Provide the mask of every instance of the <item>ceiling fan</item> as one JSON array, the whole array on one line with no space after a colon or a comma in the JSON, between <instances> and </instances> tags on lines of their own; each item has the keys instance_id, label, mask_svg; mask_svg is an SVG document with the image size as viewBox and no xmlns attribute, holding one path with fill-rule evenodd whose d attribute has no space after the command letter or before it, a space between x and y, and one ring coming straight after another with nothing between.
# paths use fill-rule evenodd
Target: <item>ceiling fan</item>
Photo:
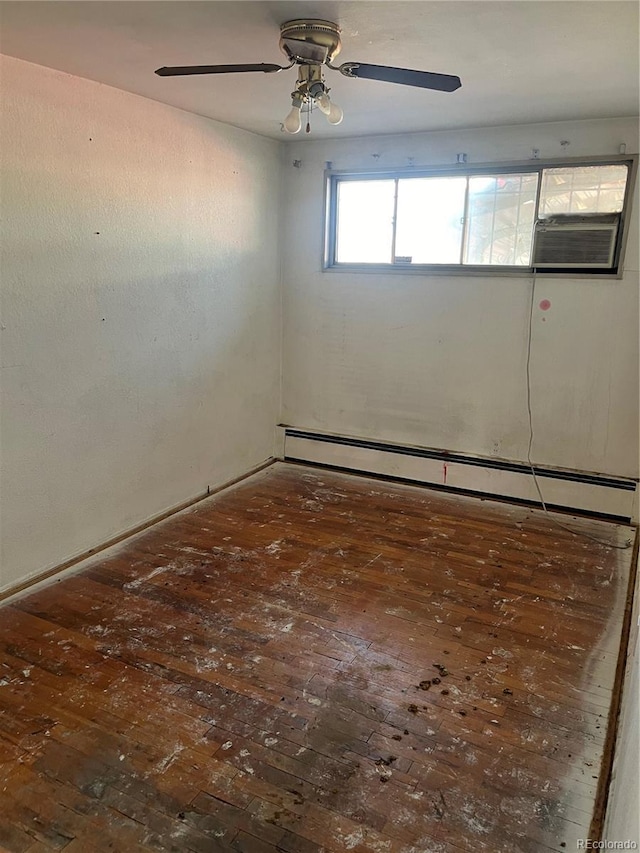
<instances>
[{"instance_id":1,"label":"ceiling fan","mask_svg":"<svg viewBox=\"0 0 640 853\"><path fill-rule=\"evenodd\" d=\"M298 79L292 95L292 109L282 124L285 131L296 134L302 128L301 111L304 106L309 113L315 105L324 113L331 124L339 124L343 117L342 109L331 102L323 71L323 65L350 78L362 78L446 92L452 92L461 87L461 82L458 76L355 62L346 62L338 66L330 64L341 50L340 29L334 22L314 19L297 19L281 24L279 47L291 62L285 66L269 63L164 67L157 69L155 73L160 76L173 76L251 72L275 73L298 65Z\"/></svg>"}]
</instances>

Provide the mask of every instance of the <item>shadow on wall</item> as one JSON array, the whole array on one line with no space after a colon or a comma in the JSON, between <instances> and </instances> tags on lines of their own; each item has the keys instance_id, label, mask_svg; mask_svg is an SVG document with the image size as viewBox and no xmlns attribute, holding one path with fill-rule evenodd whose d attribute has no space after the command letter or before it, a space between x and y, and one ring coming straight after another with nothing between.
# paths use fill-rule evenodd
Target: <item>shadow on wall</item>
<instances>
[{"instance_id":1,"label":"shadow on wall","mask_svg":"<svg viewBox=\"0 0 640 853\"><path fill-rule=\"evenodd\" d=\"M126 303L70 305L66 323L58 322L64 306L48 316L22 340L30 360L5 373L4 389L3 444L12 450L3 459L3 569L0 587L68 558L147 518L247 469L271 455L272 430L277 418L277 316L266 292L255 280L244 295L235 294L235 306L213 294L194 305L195 297L207 295L199 274L182 275L179 286L191 294L180 310L152 313L167 281L155 279L129 283L137 307L129 314ZM24 543L29 543L29 562L25 566Z\"/></svg>"},{"instance_id":2,"label":"shadow on wall","mask_svg":"<svg viewBox=\"0 0 640 853\"><path fill-rule=\"evenodd\" d=\"M62 151L69 128L44 146L41 137L29 145L29 156L20 156L22 139L5 152L4 202L16 212L5 228L3 251L3 400L2 420L3 458L3 565L0 587L10 586L61 562L176 504L246 471L270 456L278 406L279 314L277 223L266 216L277 177L266 166L276 164L275 144L238 132L239 150L233 148L234 129L208 130L214 124L149 102L143 108L174 117L178 135L184 123L189 144L182 150L128 146L132 131L109 124L100 140L89 134ZM110 91L108 97L119 101L134 97ZM94 90L87 80L73 83Z\"/></svg>"}]
</instances>

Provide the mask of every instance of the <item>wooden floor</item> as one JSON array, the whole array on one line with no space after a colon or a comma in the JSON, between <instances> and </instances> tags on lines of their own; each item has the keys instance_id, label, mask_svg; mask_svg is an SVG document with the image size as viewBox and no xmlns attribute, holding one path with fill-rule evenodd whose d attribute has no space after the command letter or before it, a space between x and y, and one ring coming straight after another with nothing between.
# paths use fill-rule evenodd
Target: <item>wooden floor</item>
<instances>
[{"instance_id":1,"label":"wooden floor","mask_svg":"<svg viewBox=\"0 0 640 853\"><path fill-rule=\"evenodd\" d=\"M15 853L50 851L243 851L249 853L344 851L385 853L534 852L573 850L589 830L606 734L632 551L613 550L556 527L540 512L287 465L279 465L143 534L74 575L6 605L0 612L0 847ZM629 529L575 519L572 526L592 535L627 538Z\"/></svg>"}]
</instances>

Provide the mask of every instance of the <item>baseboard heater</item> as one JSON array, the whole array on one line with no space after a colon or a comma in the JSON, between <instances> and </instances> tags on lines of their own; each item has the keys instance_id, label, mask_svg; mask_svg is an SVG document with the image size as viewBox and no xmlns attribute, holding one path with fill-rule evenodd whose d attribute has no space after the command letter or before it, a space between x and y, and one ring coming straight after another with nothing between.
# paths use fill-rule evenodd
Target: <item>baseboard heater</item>
<instances>
[{"instance_id":1,"label":"baseboard heater","mask_svg":"<svg viewBox=\"0 0 640 853\"><path fill-rule=\"evenodd\" d=\"M284 432L284 461L300 462L430 486L446 490L512 500L534 505L541 505L530 468L525 464L489 458L475 457L443 451L306 431L285 427ZM635 521L637 484L635 480L574 471L536 466L535 471L547 507L571 512L575 511L623 522Z\"/></svg>"}]
</instances>

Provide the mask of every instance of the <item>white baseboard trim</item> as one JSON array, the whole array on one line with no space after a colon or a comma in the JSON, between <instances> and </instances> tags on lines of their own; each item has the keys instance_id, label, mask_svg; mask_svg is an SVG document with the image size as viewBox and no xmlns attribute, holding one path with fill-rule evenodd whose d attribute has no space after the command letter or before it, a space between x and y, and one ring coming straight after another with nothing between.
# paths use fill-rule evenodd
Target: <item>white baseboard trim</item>
<instances>
[{"instance_id":1,"label":"white baseboard trim","mask_svg":"<svg viewBox=\"0 0 640 853\"><path fill-rule=\"evenodd\" d=\"M516 500L539 506L540 501L531 472L526 464L441 451L313 432L286 427L283 460L308 463L417 483L448 490ZM626 522L635 521L637 484L635 480L576 471L535 466L536 475L546 504L553 509L584 512Z\"/></svg>"}]
</instances>

